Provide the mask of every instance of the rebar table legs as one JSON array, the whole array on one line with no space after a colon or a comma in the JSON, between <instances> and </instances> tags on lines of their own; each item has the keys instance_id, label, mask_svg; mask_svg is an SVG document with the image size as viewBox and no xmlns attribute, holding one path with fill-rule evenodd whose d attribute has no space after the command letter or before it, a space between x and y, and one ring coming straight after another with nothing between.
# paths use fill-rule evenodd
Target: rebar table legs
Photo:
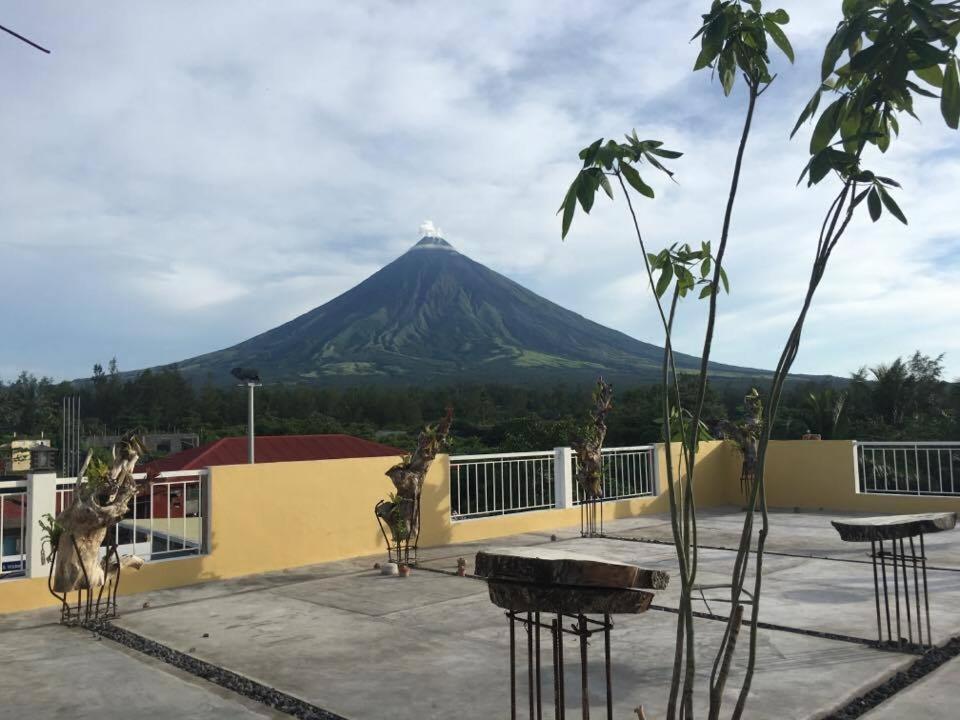
<instances>
[{"instance_id":1,"label":"rebar table legs","mask_svg":"<svg viewBox=\"0 0 960 720\"><path fill-rule=\"evenodd\" d=\"M923 533L919 537L920 552L918 556L913 536L909 538L909 554L902 538L891 540L889 552L884 546L884 540L871 541L871 553L874 581L878 642L895 643L898 647L911 646L929 647L933 646L930 619L927 576ZM896 636L892 631L890 607L891 603L890 590L887 574L888 558L893 575L893 605ZM913 602L911 606L908 566L912 566L913 586ZM881 612L881 589L885 619L885 626ZM907 637L903 637L903 620L905 620ZM916 642L914 642L914 617L916 621Z\"/></svg>"},{"instance_id":2,"label":"rebar table legs","mask_svg":"<svg viewBox=\"0 0 960 720\"><path fill-rule=\"evenodd\" d=\"M605 690L606 719L613 720L610 633L613 626L609 615L604 615L602 620L591 618L583 614L558 614L547 621L541 618L541 613L533 612L507 611L510 627L510 660L511 718L516 719L521 706L527 704L529 720L542 720L543 714L542 701L541 656L540 628L549 631L552 645L554 716L557 720L565 719L566 703L563 635L572 635L577 639L580 665L580 695L581 717L586 720L590 717L589 668L589 641L591 636L602 633L604 648ZM516 633L518 625L523 627L527 634L527 665L526 670L527 702L518 701L517 661L516 657L517 645Z\"/></svg>"}]
</instances>

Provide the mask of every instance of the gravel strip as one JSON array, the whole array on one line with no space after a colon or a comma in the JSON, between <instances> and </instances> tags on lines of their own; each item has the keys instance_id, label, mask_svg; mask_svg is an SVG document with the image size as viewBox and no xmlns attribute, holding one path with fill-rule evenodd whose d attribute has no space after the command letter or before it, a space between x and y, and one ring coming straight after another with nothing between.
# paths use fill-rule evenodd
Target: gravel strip
<instances>
[{"instance_id":1,"label":"gravel strip","mask_svg":"<svg viewBox=\"0 0 960 720\"><path fill-rule=\"evenodd\" d=\"M830 714L823 717L822 720L853 720L861 717L874 708L924 677L960 654L960 637L955 637L943 646L934 648L926 652L903 671L898 672L884 682L851 701L846 705Z\"/></svg>"},{"instance_id":2,"label":"gravel strip","mask_svg":"<svg viewBox=\"0 0 960 720\"><path fill-rule=\"evenodd\" d=\"M90 628L96 634L169 664L182 670L301 720L348 720L344 717L210 663L203 661L127 630L106 623Z\"/></svg>"}]
</instances>

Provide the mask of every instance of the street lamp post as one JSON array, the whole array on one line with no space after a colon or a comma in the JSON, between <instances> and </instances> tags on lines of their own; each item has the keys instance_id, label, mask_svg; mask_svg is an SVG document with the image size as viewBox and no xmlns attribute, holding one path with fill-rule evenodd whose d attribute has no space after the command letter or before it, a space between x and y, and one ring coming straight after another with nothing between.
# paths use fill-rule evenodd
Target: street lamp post
<instances>
[{"instance_id":1,"label":"street lamp post","mask_svg":"<svg viewBox=\"0 0 960 720\"><path fill-rule=\"evenodd\" d=\"M238 367L231 370L231 374L236 378L241 381L240 387L246 386L248 390L248 464L255 464L255 428L254 395L255 388L262 386L258 370L251 368L244 368Z\"/></svg>"}]
</instances>

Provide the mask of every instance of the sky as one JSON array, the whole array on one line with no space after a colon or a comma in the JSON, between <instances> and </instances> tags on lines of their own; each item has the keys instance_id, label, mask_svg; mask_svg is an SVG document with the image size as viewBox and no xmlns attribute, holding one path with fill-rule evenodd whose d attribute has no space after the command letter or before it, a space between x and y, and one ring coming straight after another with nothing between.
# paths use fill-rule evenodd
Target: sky
<instances>
[{"instance_id":1,"label":"sky","mask_svg":"<svg viewBox=\"0 0 960 720\"><path fill-rule=\"evenodd\" d=\"M673 164L677 183L646 173L658 198L639 202L640 221L650 247L717 239L747 100L740 89L727 99L709 72L691 72L699 44L689 42L710 0L404 2L147 2L33 0L3 5L0 22L53 50L48 56L0 35L0 273L5 325L0 342L0 379L11 380L21 369L60 379L90 375L92 364L116 357L122 371L164 364L234 344L313 308L355 285L416 243L420 224L430 219L458 250L571 310L644 341L663 342L625 204L600 197L590 217L579 213L563 243L556 209L579 167L578 151L593 141L633 130L685 154ZM837 249L814 303L795 371L841 375L912 353L944 354L948 377L960 376L960 334L957 321L960 245L955 209L960 168L960 136L944 127L934 100L902 124L901 138L871 166L903 183L897 199L911 221L907 228L890 217L857 219ZM777 79L758 104L727 253L732 293L721 300L712 358L724 363L773 368L800 305L821 219L836 188L795 186L804 163L810 127L791 142L788 131L818 83L821 52L839 18L840 0L785 0L765 6L786 8L797 64L773 55ZM707 305L689 301L676 322L677 349L698 354Z\"/></svg>"}]
</instances>

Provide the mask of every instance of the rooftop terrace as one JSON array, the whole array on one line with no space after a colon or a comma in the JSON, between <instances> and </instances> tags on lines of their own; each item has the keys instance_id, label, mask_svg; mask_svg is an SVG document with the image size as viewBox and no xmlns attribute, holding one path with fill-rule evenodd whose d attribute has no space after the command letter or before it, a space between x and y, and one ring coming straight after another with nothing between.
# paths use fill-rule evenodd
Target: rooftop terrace
<instances>
[{"instance_id":1,"label":"rooftop terrace","mask_svg":"<svg viewBox=\"0 0 960 720\"><path fill-rule=\"evenodd\" d=\"M351 718L509 717L509 631L504 612L491 603L483 580L455 575L461 556L472 572L474 553L483 548L540 546L663 570L674 579L645 614L613 616L612 667L616 718L630 718L641 703L651 720L663 717L673 657L679 591L664 482L664 447L611 448L606 474L605 538L582 538L569 449L496 456L437 458L424 486L420 565L409 577L383 577L372 566L385 559L384 542L371 509L392 488L384 473L395 457L213 467L165 478L121 529L133 549L149 557L142 571L123 575L118 618L103 637L59 625L35 539L34 520L71 490L65 478L38 477L2 488L25 542L4 550L11 568L0 584L0 717L113 718L134 711L150 718L286 717ZM846 516L960 510L960 444L876 446L839 442L774 442L768 459L767 496L773 511L764 569L758 666L745 718L847 718L835 713L918 662L920 651L878 646L870 544L843 543L829 521ZM724 443L703 443L697 477L701 586L728 584L743 518L739 505L739 457ZM925 537L933 643L942 646L960 633L960 536L955 530ZM947 717L960 660L951 660L920 682L907 686L863 718L912 717L916 706ZM730 608L723 589L705 587L695 605L700 672L708 672ZM567 706L579 705L575 647L571 642ZM602 706L602 663L591 666L591 701ZM729 688L736 688L746 657L738 651ZM242 688L270 702L257 702L215 683ZM552 662L547 641L542 664ZM553 696L547 671L544 692Z\"/></svg>"},{"instance_id":2,"label":"rooftop terrace","mask_svg":"<svg viewBox=\"0 0 960 720\"><path fill-rule=\"evenodd\" d=\"M504 614L490 603L483 581L455 575L457 557L470 557L481 547L546 545L675 572L676 564L665 514L607 522L608 538L581 539L578 528L516 535L488 542L452 545L426 551L423 566L406 578L384 577L371 568L376 558L361 558L123 597L118 626L348 718L392 718L507 717L508 635ZM876 633L870 562L862 546L843 543L828 522L836 513L774 513L760 620L775 626L760 632L760 661L747 714L751 718L821 718L916 661L916 655L870 647ZM84 630L59 628L55 611L41 610L0 617L0 643L5 649L0 665L0 696L10 717L111 717L119 707L135 707L139 714L154 718L283 717L276 711ZM678 587L656 593L655 606L643 615L614 617L613 667L617 717L630 717L634 707L643 703L650 717L663 717L674 641ZM927 547L934 640L940 643L960 632L960 532L930 535ZM734 560L733 541L743 514L730 507L706 511L701 518L702 583L725 583ZM899 708L945 706L951 694L930 691L960 674L959 658L864 716L873 719L913 716ZM720 591L707 591L697 605L698 642L705 656L718 644L727 610ZM91 652L98 663L91 694L91 672L78 672L77 659ZM567 683L569 702L578 703L576 683ZM598 674L590 683L599 693L604 683Z\"/></svg>"}]
</instances>

